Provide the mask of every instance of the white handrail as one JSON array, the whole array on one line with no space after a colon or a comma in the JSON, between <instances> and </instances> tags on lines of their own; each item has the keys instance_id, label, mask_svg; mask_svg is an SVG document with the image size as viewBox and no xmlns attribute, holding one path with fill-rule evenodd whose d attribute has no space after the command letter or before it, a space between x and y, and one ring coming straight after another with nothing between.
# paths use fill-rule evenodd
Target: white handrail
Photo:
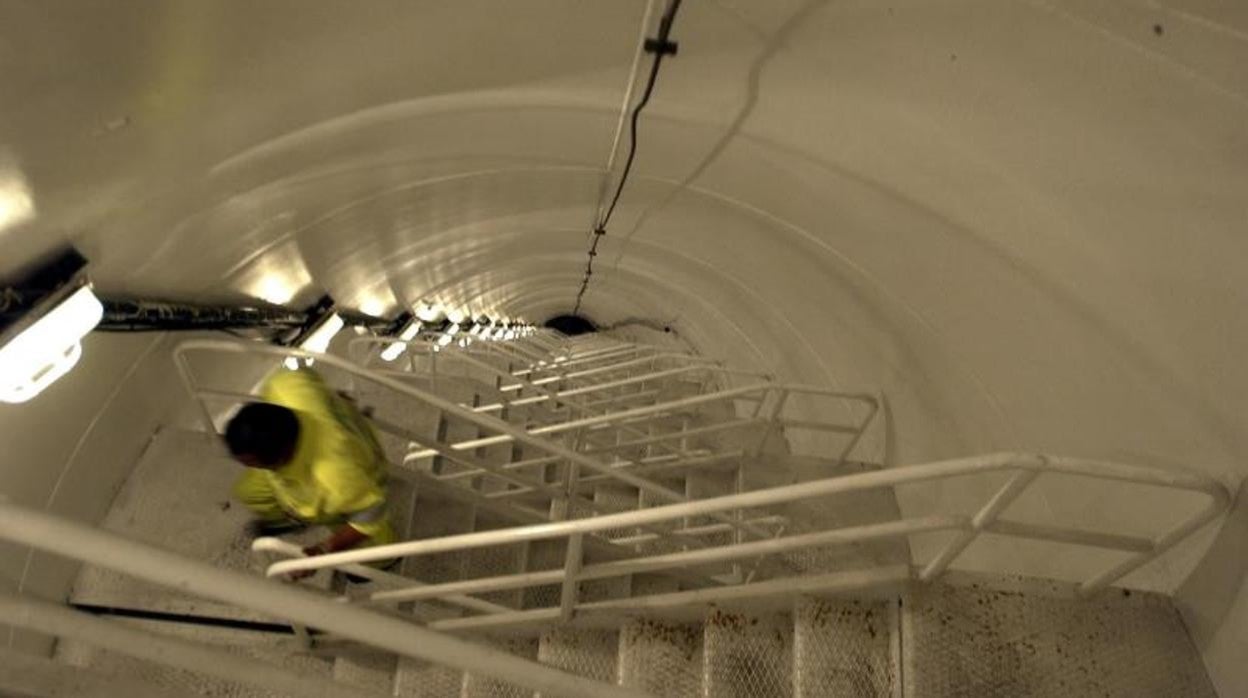
<instances>
[{"instance_id":1,"label":"white handrail","mask_svg":"<svg viewBox=\"0 0 1248 698\"><path fill-rule=\"evenodd\" d=\"M641 698L645 694L566 673L502 651L432 631L401 619L356 606L328 600L309 591L215 566L195 559L27 507L0 500L0 538L208 598L270 614L412 658L424 660L505 681L537 691L574 698L596 696L623 698Z\"/></svg>"},{"instance_id":2,"label":"white handrail","mask_svg":"<svg viewBox=\"0 0 1248 698\"><path fill-rule=\"evenodd\" d=\"M341 371L379 384L474 425L496 432L497 436L450 444L451 451L466 451L485 445L515 441L559 457L576 465L648 492L667 502L683 502L687 499L681 494L624 470L604 463L552 440L541 438L545 433L558 433L586 426L603 425L635 417L659 414L663 411L777 389L774 385L765 383L618 412L599 417L585 418L550 426L526 430L486 414L478 413L439 396L388 376L359 366L353 362L330 355L310 353L302 350L248 342L198 339L181 342L173 351L173 358L188 393L199 400L199 389L186 357L188 353L196 351L267 355L278 357L312 358ZM846 393L842 397L874 403L876 399L871 395ZM211 415L201 400L201 406L209 430L216 430ZM734 523L729 516L717 512L713 514L728 523ZM494 474L508 478L505 472L498 470ZM809 386L810 390L825 390Z\"/></svg>"},{"instance_id":3,"label":"white handrail","mask_svg":"<svg viewBox=\"0 0 1248 698\"><path fill-rule=\"evenodd\" d=\"M1015 522L993 529L997 517L1040 471L1151 485L1206 494L1211 500L1202 511L1153 540L1150 548L1082 584L1081 591L1091 593L1150 561L1222 513L1231 499L1223 483L1202 475L1154 468L1082 459L1011 453L998 453L804 482L785 486L601 516L407 542L275 563L268 568L267 574L276 575L301 570L326 568L343 564L569 536L656 523L738 509L750 509L849 492L988 472L1015 472L1014 476L964 528L965 534L954 540L925 571L924 578L931 578L943 571L972 540L983 532L1013 536L1025 528L1029 536L1102 546L1109 540L1102 534L1071 529L1035 526Z\"/></svg>"},{"instance_id":4,"label":"white handrail","mask_svg":"<svg viewBox=\"0 0 1248 698\"><path fill-rule=\"evenodd\" d=\"M284 695L295 695L310 698L381 698L379 694L324 678L309 676L284 667L169 635L152 633L126 624L107 620L57 604L29 597L0 593L0 617L8 625L79 641L93 646L140 659L262 688Z\"/></svg>"}]
</instances>

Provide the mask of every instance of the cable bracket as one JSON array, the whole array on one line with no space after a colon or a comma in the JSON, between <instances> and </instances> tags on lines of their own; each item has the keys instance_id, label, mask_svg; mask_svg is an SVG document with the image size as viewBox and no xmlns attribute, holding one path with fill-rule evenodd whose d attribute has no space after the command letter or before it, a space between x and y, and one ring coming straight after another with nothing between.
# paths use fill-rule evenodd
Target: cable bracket
<instances>
[{"instance_id":1,"label":"cable bracket","mask_svg":"<svg viewBox=\"0 0 1248 698\"><path fill-rule=\"evenodd\" d=\"M645 53L651 53L661 55L676 55L678 51L678 43L670 40L665 37L647 38L643 44Z\"/></svg>"}]
</instances>

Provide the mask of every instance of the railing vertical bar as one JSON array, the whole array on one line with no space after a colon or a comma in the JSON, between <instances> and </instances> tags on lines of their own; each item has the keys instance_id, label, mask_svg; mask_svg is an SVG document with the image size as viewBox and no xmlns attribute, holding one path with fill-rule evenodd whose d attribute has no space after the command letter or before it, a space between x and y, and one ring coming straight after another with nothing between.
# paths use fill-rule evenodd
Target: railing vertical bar
<instances>
[{"instance_id":1,"label":"railing vertical bar","mask_svg":"<svg viewBox=\"0 0 1248 698\"><path fill-rule=\"evenodd\" d=\"M567 623L572 619L579 594L579 577L583 562L583 534L573 534L568 540L565 558L565 575L561 591L560 612L561 622Z\"/></svg>"},{"instance_id":2,"label":"railing vertical bar","mask_svg":"<svg viewBox=\"0 0 1248 698\"><path fill-rule=\"evenodd\" d=\"M1027 487L1041 472L1037 469L1025 469L1016 472L996 493L972 520L971 528L955 537L925 568L920 575L921 581L928 581L943 573L947 568L974 540L984 527L992 523Z\"/></svg>"}]
</instances>

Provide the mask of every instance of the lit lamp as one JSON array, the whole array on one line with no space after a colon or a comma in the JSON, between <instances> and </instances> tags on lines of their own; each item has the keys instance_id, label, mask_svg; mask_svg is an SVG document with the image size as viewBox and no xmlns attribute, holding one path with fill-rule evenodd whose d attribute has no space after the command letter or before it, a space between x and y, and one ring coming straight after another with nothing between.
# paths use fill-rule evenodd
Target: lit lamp
<instances>
[{"instance_id":1,"label":"lit lamp","mask_svg":"<svg viewBox=\"0 0 1248 698\"><path fill-rule=\"evenodd\" d=\"M398 336L401 341L394 342L390 344L381 352L380 357L387 362L392 362L396 359L406 350L408 342L415 338L422 328L422 323L418 320L411 320Z\"/></svg>"},{"instance_id":2,"label":"lit lamp","mask_svg":"<svg viewBox=\"0 0 1248 698\"><path fill-rule=\"evenodd\" d=\"M332 339L345 325L344 320L334 311L323 316L296 344L298 348L311 353L325 353ZM283 363L288 369L295 370L299 368L299 360L295 357L287 357ZM306 364L310 366L315 360L306 358Z\"/></svg>"},{"instance_id":3,"label":"lit lamp","mask_svg":"<svg viewBox=\"0 0 1248 698\"><path fill-rule=\"evenodd\" d=\"M82 354L81 339L102 320L103 307L86 280L83 278L39 302L28 314L0 335L0 402L23 403L36 396L75 366Z\"/></svg>"}]
</instances>

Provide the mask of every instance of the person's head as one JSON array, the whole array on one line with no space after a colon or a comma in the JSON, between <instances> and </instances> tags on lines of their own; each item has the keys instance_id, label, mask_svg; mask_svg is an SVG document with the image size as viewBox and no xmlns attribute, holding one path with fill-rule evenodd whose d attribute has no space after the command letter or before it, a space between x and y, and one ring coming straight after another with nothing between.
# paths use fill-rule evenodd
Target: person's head
<instances>
[{"instance_id":1,"label":"person's head","mask_svg":"<svg viewBox=\"0 0 1248 698\"><path fill-rule=\"evenodd\" d=\"M234 416L227 425L224 438L233 457L247 467L275 469L289 462L296 450L299 433L299 424L296 414L288 408L269 403L253 402L244 405Z\"/></svg>"}]
</instances>

